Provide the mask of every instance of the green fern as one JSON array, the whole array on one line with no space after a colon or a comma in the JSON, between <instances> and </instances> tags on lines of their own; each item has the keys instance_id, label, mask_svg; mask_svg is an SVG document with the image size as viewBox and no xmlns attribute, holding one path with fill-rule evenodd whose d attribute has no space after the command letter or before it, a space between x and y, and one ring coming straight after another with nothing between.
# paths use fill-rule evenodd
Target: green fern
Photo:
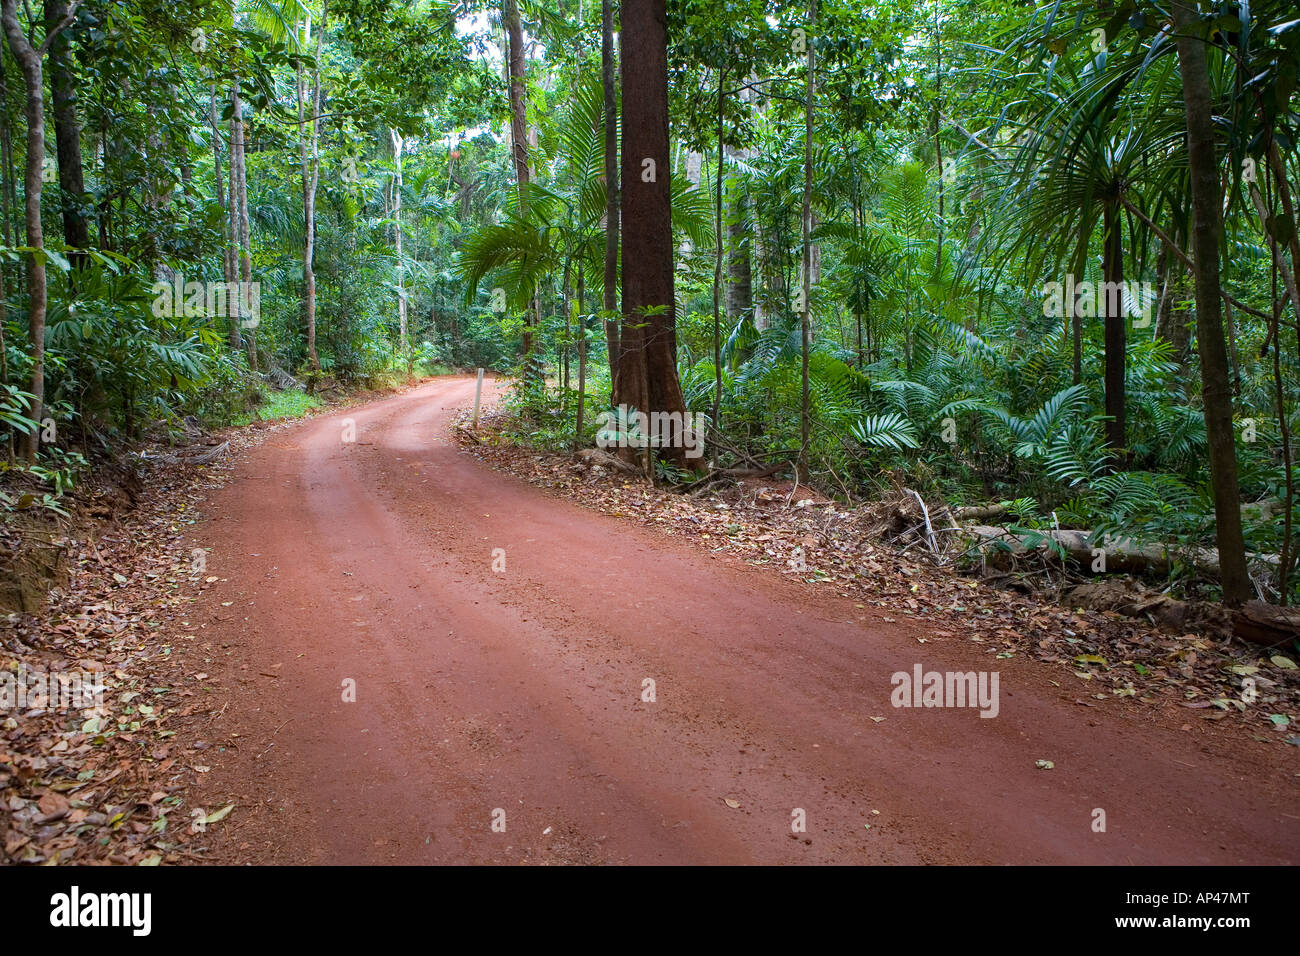
<instances>
[{"instance_id":1,"label":"green fern","mask_svg":"<svg viewBox=\"0 0 1300 956\"><path fill-rule=\"evenodd\" d=\"M910 422L900 414L888 413L882 415L868 416L855 423L852 428L852 433L861 443L882 448L898 449L919 447L919 443Z\"/></svg>"}]
</instances>

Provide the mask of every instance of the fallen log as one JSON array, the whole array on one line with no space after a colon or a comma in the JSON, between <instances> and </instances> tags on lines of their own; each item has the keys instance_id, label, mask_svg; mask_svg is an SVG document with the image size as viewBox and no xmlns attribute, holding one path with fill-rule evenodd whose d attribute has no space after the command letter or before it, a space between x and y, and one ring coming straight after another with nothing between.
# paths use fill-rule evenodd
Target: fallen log
<instances>
[{"instance_id":1,"label":"fallen log","mask_svg":"<svg viewBox=\"0 0 1300 956\"><path fill-rule=\"evenodd\" d=\"M640 469L616 456L602 450L594 448L584 448L577 453L577 457L585 464L589 466L600 466L614 469L629 474L641 474Z\"/></svg>"},{"instance_id":2,"label":"fallen log","mask_svg":"<svg viewBox=\"0 0 1300 956\"><path fill-rule=\"evenodd\" d=\"M1268 646L1281 646L1300 638L1300 609L1279 607L1256 600L1252 600L1233 612L1233 633L1245 641Z\"/></svg>"},{"instance_id":3,"label":"fallen log","mask_svg":"<svg viewBox=\"0 0 1300 956\"><path fill-rule=\"evenodd\" d=\"M782 471L791 469L788 461L782 461L765 468L757 469L721 469L711 474L718 475L739 479L759 479L773 476Z\"/></svg>"},{"instance_id":4,"label":"fallen log","mask_svg":"<svg viewBox=\"0 0 1300 956\"><path fill-rule=\"evenodd\" d=\"M957 521L986 521L998 518L1005 514L1009 506L1004 503L985 506L970 506L953 509L951 513Z\"/></svg>"},{"instance_id":5,"label":"fallen log","mask_svg":"<svg viewBox=\"0 0 1300 956\"><path fill-rule=\"evenodd\" d=\"M1077 530L1043 529L1032 532L1014 532L1002 527L975 525L962 530L973 540L972 545L987 553L990 546L1013 554L1062 550L1085 570L1096 573L1168 574L1179 560L1193 563L1196 568L1211 576L1217 576L1220 569L1217 548L1199 548L1173 552L1159 544L1137 546L1130 540L1092 542L1091 533ZM1248 554L1247 559L1275 566L1279 563L1278 555Z\"/></svg>"}]
</instances>

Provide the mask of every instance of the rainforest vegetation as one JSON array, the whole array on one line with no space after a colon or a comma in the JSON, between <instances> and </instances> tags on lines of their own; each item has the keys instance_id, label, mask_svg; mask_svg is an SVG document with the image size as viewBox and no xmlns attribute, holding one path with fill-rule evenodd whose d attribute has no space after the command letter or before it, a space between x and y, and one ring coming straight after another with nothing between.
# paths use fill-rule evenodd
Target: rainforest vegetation
<instances>
[{"instance_id":1,"label":"rainforest vegetation","mask_svg":"<svg viewBox=\"0 0 1300 956\"><path fill-rule=\"evenodd\" d=\"M329 383L369 384L480 366L514 378L511 435L544 449L609 446L653 482L688 488L726 471L786 469L824 495L858 503L904 485L931 501L979 507L1023 535L1079 528L1095 548L1119 539L1174 555L1158 574L1192 587L1196 555L1213 555L1196 589L1227 602L1297 600L1294 462L1300 405L1296 113L1300 18L1290 2L891 0L885 3L759 0L458 0L0 0L0 435L5 512L50 507L97 462L145 438L249 420L269 403L300 408ZM704 455L640 436L637 412L688 413L702 425Z\"/></svg>"}]
</instances>

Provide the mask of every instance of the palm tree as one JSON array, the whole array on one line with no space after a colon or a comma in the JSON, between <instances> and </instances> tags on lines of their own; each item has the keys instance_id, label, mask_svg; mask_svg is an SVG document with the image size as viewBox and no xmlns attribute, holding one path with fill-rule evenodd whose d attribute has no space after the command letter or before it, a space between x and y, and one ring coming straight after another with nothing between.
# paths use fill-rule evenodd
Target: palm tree
<instances>
[{"instance_id":1,"label":"palm tree","mask_svg":"<svg viewBox=\"0 0 1300 956\"><path fill-rule=\"evenodd\" d=\"M1142 66L1129 61L1122 68L1108 70L1109 53L1090 50L1082 65L1062 55L1041 85L1034 70L1023 91L1031 107L1011 129L1016 136L1003 167L1005 182L998 224L984 233L985 244L1002 243L1003 256L1024 256L1030 275L1083 275L1095 241L1099 241L1106 295L1099 304L1104 316L1104 380L1108 443L1118 450L1126 445L1125 389L1126 307L1119 294L1126 272L1126 261L1140 263L1148 235L1144 220L1134 222L1128 211L1163 196L1180 170L1172 152L1183 135L1168 68L1152 72L1140 97L1129 89ZM1068 306L1073 342L1075 383L1082 378L1081 312L1072 301Z\"/></svg>"}]
</instances>

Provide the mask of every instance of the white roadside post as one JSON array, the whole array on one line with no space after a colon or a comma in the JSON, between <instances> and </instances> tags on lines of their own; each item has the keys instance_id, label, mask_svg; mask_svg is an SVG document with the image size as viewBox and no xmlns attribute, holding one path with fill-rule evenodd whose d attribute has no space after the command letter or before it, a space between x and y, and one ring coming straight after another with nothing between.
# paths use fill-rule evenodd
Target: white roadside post
<instances>
[{"instance_id":1,"label":"white roadside post","mask_svg":"<svg viewBox=\"0 0 1300 956\"><path fill-rule=\"evenodd\" d=\"M477 429L479 417L481 390L483 380L484 370L481 366L477 371L477 375L472 428Z\"/></svg>"}]
</instances>

